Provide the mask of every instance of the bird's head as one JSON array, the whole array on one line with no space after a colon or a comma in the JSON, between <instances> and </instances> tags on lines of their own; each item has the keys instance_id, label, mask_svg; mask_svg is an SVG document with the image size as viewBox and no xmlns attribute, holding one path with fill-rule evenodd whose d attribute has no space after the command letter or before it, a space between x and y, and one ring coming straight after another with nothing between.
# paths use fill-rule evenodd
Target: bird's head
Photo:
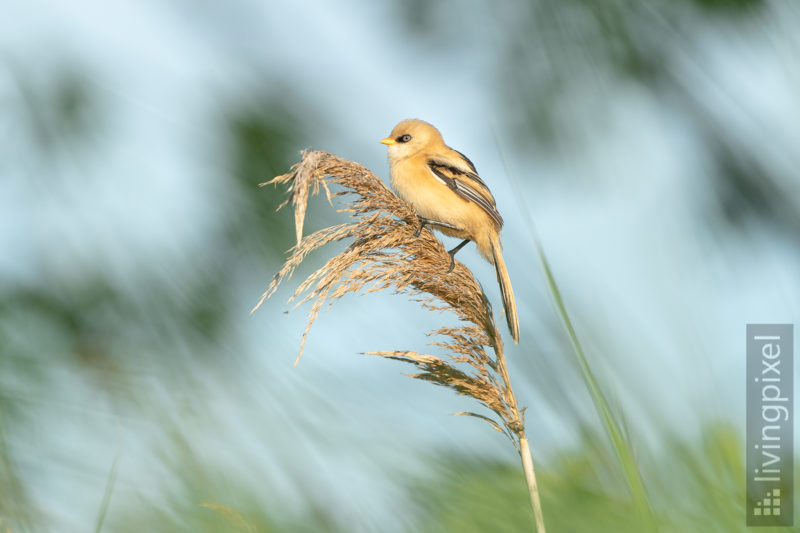
<instances>
[{"instance_id":1,"label":"bird's head","mask_svg":"<svg viewBox=\"0 0 800 533\"><path fill-rule=\"evenodd\" d=\"M390 162L404 159L416 155L421 152L444 144L440 132L432 125L419 119L407 119L396 125L388 137L379 142L388 146L388 155Z\"/></svg>"}]
</instances>

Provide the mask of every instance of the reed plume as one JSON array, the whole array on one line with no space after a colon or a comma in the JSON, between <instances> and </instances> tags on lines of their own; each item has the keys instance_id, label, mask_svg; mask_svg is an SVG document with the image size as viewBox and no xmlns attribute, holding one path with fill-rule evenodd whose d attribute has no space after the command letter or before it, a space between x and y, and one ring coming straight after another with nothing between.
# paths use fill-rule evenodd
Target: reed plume
<instances>
[{"instance_id":1,"label":"reed plume","mask_svg":"<svg viewBox=\"0 0 800 533\"><path fill-rule=\"evenodd\" d=\"M329 260L299 285L290 300L299 305L310 300L312 304L296 364L303 352L307 336L322 307L349 293L368 293L392 288L398 293L410 295L425 308L452 312L459 318L460 326L436 328L428 334L440 339L430 344L440 348L447 356L443 357L406 350L379 351L367 353L405 362L416 367L417 372L409 376L453 389L459 394L471 397L494 413L494 417L471 412L456 413L482 419L508 437L520 454L528 486L537 529L541 533L545 531L531 455L525 432L524 408L519 408L510 383L501 337L496 326L490 303L471 271L460 262L448 273L451 257L441 242L427 229L415 238L418 220L410 205L395 195L377 176L361 165L322 151L304 151L300 162L289 172L259 185L288 184L289 197L280 207L290 202L294 205L297 241L285 263L253 309L258 309L294 271L311 252L329 243L352 239L346 249ZM348 197L340 211L350 213L351 221L323 229L303 238L303 226L309 196L319 193L323 188L330 203L337 197ZM342 190L332 193L330 184L341 186Z\"/></svg>"}]
</instances>

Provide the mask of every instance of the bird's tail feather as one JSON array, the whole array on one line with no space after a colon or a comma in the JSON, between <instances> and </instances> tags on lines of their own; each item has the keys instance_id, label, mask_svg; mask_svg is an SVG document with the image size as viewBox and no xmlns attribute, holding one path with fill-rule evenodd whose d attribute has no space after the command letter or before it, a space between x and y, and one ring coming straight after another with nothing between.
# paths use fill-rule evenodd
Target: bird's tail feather
<instances>
[{"instance_id":1,"label":"bird's tail feather","mask_svg":"<svg viewBox=\"0 0 800 533\"><path fill-rule=\"evenodd\" d=\"M508 326L515 344L519 342L519 324L514 295L510 280L502 255L501 246L498 233L491 232L489 236L491 247L492 256L500 289L506 316Z\"/></svg>"}]
</instances>

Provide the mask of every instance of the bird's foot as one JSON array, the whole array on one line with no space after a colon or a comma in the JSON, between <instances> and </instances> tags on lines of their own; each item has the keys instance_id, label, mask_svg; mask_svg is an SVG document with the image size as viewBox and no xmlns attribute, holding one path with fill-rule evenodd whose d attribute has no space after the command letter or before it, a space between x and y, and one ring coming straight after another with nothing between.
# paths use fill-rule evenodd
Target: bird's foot
<instances>
[{"instance_id":1,"label":"bird's foot","mask_svg":"<svg viewBox=\"0 0 800 533\"><path fill-rule=\"evenodd\" d=\"M422 230L428 222L428 220L420 217L418 217L419 222L420 222L418 227L414 234L415 238L420 236Z\"/></svg>"},{"instance_id":2,"label":"bird's foot","mask_svg":"<svg viewBox=\"0 0 800 533\"><path fill-rule=\"evenodd\" d=\"M447 271L449 273L453 271L455 265L455 261L454 257L456 253L468 243L470 242L470 239L466 239L462 241L462 242L452 249L447 252L450 256L450 265Z\"/></svg>"}]
</instances>

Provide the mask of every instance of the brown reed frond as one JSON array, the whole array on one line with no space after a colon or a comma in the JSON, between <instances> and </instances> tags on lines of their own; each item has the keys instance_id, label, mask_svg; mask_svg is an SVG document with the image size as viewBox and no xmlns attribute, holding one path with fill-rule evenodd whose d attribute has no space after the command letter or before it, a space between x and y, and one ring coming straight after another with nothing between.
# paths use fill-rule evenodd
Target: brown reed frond
<instances>
[{"instance_id":1,"label":"brown reed frond","mask_svg":"<svg viewBox=\"0 0 800 533\"><path fill-rule=\"evenodd\" d=\"M425 308L452 311L466 325L453 328L440 328L430 334L449 338L446 342L432 343L449 353L451 361L412 352L371 352L375 355L399 359L413 364L423 372L411 376L452 388L461 394L473 397L498 415L511 435L521 424L520 415L498 372L498 363L486 350L491 347L495 357L502 349L502 342L497 330L488 299L469 269L458 261L452 272L447 273L451 256L429 229L414 237L419 222L411 206L394 194L378 177L362 166L322 151L304 152L301 160L290 172L263 184L290 184L288 201L294 205L298 243L292 250L290 256L254 309L274 293L281 281L289 277L311 251L332 242L353 239L347 249L332 258L300 284L290 301L296 300L298 305L308 301L313 302L300 350L301 355L308 332L323 306L346 294L361 291L368 293L390 288L416 297ZM340 211L351 213L352 222L326 228L302 238L302 228L309 196L319 192L321 186L329 198L353 195ZM464 363L472 368L467 374L451 363ZM328 182L344 187L341 192L331 193Z\"/></svg>"},{"instance_id":2,"label":"brown reed frond","mask_svg":"<svg viewBox=\"0 0 800 533\"><path fill-rule=\"evenodd\" d=\"M276 290L281 281L289 278L309 253L329 243L350 240L346 249L332 258L300 284L289 301L312 303L296 364L303 352L307 336L322 307L349 293L367 293L393 288L396 292L411 295L425 308L450 311L458 317L462 325L437 329L428 333L444 340L430 343L445 351L447 358L410 351L377 351L368 353L413 364L418 371L408 376L451 388L459 394L472 397L495 414L498 420L472 412L456 413L482 419L509 438L522 456L538 526L541 519L530 454L524 431L524 409L518 409L509 379L501 339L496 326L489 301L469 269L457 260L453 270L448 273L451 258L444 246L428 228L415 237L419 221L410 205L398 197L376 176L363 166L322 151L304 151L300 162L289 172L261 185L289 183L289 201L294 205L298 243L253 310L258 309ZM329 201L346 196L348 200L339 211L350 213L351 222L325 228L303 238L302 232L309 195L317 194L324 187ZM331 184L339 185L343 190L331 194Z\"/></svg>"}]
</instances>

